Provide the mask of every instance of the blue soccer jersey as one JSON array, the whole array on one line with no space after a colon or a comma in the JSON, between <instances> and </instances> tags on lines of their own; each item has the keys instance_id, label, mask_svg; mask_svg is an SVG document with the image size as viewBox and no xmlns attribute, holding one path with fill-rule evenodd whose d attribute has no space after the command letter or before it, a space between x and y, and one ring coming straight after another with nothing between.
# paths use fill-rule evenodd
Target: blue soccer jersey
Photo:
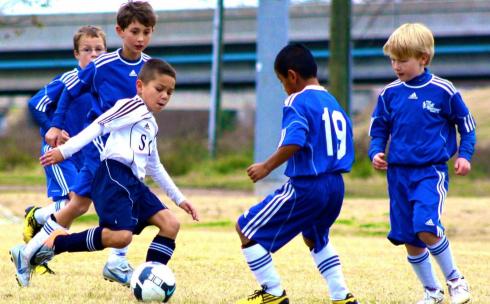
<instances>
[{"instance_id":1,"label":"blue soccer jersey","mask_svg":"<svg viewBox=\"0 0 490 304\"><path fill-rule=\"evenodd\" d=\"M91 92L98 98L91 104L92 108L89 114L89 120L90 122L109 109L120 99L133 97L136 93L136 82L139 71L144 64L151 57L142 53L139 60L132 61L122 58L121 53L121 48L116 51L100 55L95 60L88 64L86 68L68 78L64 79L66 90L62 95L60 99L60 104L57 109L52 124L53 127L62 128L67 120L64 116L67 108L73 98L79 96L85 92Z\"/></svg>"},{"instance_id":2,"label":"blue soccer jersey","mask_svg":"<svg viewBox=\"0 0 490 304\"><path fill-rule=\"evenodd\" d=\"M78 67L74 69L57 76L48 84L40 90L29 100L28 105L30 111L33 117L40 127L41 136L44 137L45 134L51 126L52 120L60 97L65 87L64 80L77 74L80 68ZM95 99L93 95L89 93L84 93L70 103L66 110L66 123L63 128L71 137L77 134L84 128L84 121Z\"/></svg>"},{"instance_id":3,"label":"blue soccer jersey","mask_svg":"<svg viewBox=\"0 0 490 304\"><path fill-rule=\"evenodd\" d=\"M311 85L301 91L290 95L286 100L283 110L282 131L279 146L296 145L302 147L288 161L285 173L288 177L307 176L316 176L324 173L345 172L350 171L354 160L354 151L352 129L350 120L342 108L331 94L326 91L323 87Z\"/></svg>"},{"instance_id":4,"label":"blue soccer jersey","mask_svg":"<svg viewBox=\"0 0 490 304\"><path fill-rule=\"evenodd\" d=\"M389 164L397 165L420 166L445 163L457 152L456 127L461 137L459 149L459 156L471 161L476 140L475 129L476 125L472 116L459 93L450 82L432 74L427 69L424 73L407 82L395 81L386 86L379 96L377 105L372 115L369 134L372 138L369 151L371 161L378 152L384 152L389 138L391 137L388 159Z\"/></svg>"}]
</instances>

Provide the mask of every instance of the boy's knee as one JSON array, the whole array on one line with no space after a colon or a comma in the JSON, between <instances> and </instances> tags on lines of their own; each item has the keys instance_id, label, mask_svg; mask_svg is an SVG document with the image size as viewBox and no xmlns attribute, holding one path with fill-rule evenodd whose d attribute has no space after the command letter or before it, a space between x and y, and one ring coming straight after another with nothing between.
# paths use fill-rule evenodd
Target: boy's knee
<instances>
[{"instance_id":1,"label":"boy's knee","mask_svg":"<svg viewBox=\"0 0 490 304\"><path fill-rule=\"evenodd\" d=\"M180 229L180 222L174 217L168 221L168 226L167 224L168 230L171 234L173 234L177 235Z\"/></svg>"},{"instance_id":2,"label":"boy's knee","mask_svg":"<svg viewBox=\"0 0 490 304\"><path fill-rule=\"evenodd\" d=\"M90 207L91 203L90 199L78 196L76 196L74 200L70 202L67 206L70 206L74 212L75 212L77 217L86 213Z\"/></svg>"},{"instance_id":3,"label":"boy's knee","mask_svg":"<svg viewBox=\"0 0 490 304\"><path fill-rule=\"evenodd\" d=\"M123 248L127 246L131 243L133 235L131 231L125 230L114 231L106 229L104 229L103 234L103 243L105 247L119 248Z\"/></svg>"}]
</instances>

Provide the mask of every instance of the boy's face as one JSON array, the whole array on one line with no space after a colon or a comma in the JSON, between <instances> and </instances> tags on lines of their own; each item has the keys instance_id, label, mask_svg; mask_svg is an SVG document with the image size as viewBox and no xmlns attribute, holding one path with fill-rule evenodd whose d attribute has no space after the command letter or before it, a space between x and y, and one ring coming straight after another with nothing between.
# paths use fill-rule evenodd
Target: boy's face
<instances>
[{"instance_id":1,"label":"boy's face","mask_svg":"<svg viewBox=\"0 0 490 304\"><path fill-rule=\"evenodd\" d=\"M410 80L423 73L425 67L428 59L428 55L424 55L420 58L415 58L399 59L392 57L390 57L392 68L396 75L401 81L405 82Z\"/></svg>"},{"instance_id":2,"label":"boy's face","mask_svg":"<svg viewBox=\"0 0 490 304\"><path fill-rule=\"evenodd\" d=\"M168 75L162 74L158 74L154 79L145 84L139 78L136 83L138 95L142 98L150 111L154 113L161 112L168 103L175 89L176 79Z\"/></svg>"},{"instance_id":3,"label":"boy's face","mask_svg":"<svg viewBox=\"0 0 490 304\"><path fill-rule=\"evenodd\" d=\"M153 32L153 28L145 26L137 21L133 21L127 28L123 29L116 25L116 31L119 36L123 41L123 46L124 50L131 54L140 54L148 45L150 41Z\"/></svg>"},{"instance_id":4,"label":"boy's face","mask_svg":"<svg viewBox=\"0 0 490 304\"><path fill-rule=\"evenodd\" d=\"M94 59L101 54L106 52L106 50L103 39L100 37L91 37L84 35L80 37L79 43L78 50L74 50L74 56L78 61L80 68L84 68Z\"/></svg>"},{"instance_id":5,"label":"boy's face","mask_svg":"<svg viewBox=\"0 0 490 304\"><path fill-rule=\"evenodd\" d=\"M299 91L297 87L298 87L298 79L297 75L294 71L290 70L288 70L288 74L286 77L276 72L277 77L281 83L285 91L288 95L290 95Z\"/></svg>"}]
</instances>

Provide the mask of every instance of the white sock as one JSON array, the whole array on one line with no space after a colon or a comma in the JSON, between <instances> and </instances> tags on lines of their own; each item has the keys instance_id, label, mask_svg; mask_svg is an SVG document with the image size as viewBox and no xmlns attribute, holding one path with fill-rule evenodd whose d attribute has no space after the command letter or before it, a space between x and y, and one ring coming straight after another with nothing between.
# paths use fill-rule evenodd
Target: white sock
<instances>
[{"instance_id":1,"label":"white sock","mask_svg":"<svg viewBox=\"0 0 490 304\"><path fill-rule=\"evenodd\" d=\"M319 271L326 281L327 283L331 299L334 300L344 300L349 292L345 282L339 258L335 250L329 242L324 248L317 253L315 253L312 249L311 254Z\"/></svg>"},{"instance_id":2,"label":"white sock","mask_svg":"<svg viewBox=\"0 0 490 304\"><path fill-rule=\"evenodd\" d=\"M432 290L437 289L442 290L442 286L437 278L429 256L429 252L425 250L425 252L421 254L416 256L412 256L408 255L407 258L408 261L411 265L414 271L421 282L423 284L424 288Z\"/></svg>"},{"instance_id":3,"label":"white sock","mask_svg":"<svg viewBox=\"0 0 490 304\"><path fill-rule=\"evenodd\" d=\"M68 230L63 227L53 220L54 219L49 218L40 231L40 232L35 235L26 245L24 249L24 254L26 258L30 261L31 258L44 243L48 239L50 234L55 230L59 229Z\"/></svg>"},{"instance_id":4,"label":"white sock","mask_svg":"<svg viewBox=\"0 0 490 304\"><path fill-rule=\"evenodd\" d=\"M62 199L49 204L49 205L39 209L34 212L34 216L37 222L42 225L47 221L50 215L62 209L68 203L68 199Z\"/></svg>"},{"instance_id":5,"label":"white sock","mask_svg":"<svg viewBox=\"0 0 490 304\"><path fill-rule=\"evenodd\" d=\"M454 260L451 251L449 242L445 235L440 241L433 245L428 247L430 252L435 259L439 265L447 281L452 280L462 277L460 273L454 262Z\"/></svg>"},{"instance_id":6,"label":"white sock","mask_svg":"<svg viewBox=\"0 0 490 304\"><path fill-rule=\"evenodd\" d=\"M126 260L126 257L129 246L127 246L123 248L111 248L111 251L110 251L107 263L111 265L115 265L120 263L121 261Z\"/></svg>"},{"instance_id":7,"label":"white sock","mask_svg":"<svg viewBox=\"0 0 490 304\"><path fill-rule=\"evenodd\" d=\"M249 266L259 284L264 288L266 292L275 296L281 296L284 290L281 285L279 276L274 267L273 263L272 258L269 252L259 244L254 244L256 245L241 249Z\"/></svg>"}]
</instances>

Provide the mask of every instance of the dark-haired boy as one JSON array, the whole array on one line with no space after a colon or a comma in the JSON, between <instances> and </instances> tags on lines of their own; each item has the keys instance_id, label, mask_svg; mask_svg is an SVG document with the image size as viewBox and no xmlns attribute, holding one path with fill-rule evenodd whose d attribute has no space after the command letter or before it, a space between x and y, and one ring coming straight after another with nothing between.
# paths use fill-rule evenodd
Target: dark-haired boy
<instances>
[{"instance_id":1,"label":"dark-haired boy","mask_svg":"<svg viewBox=\"0 0 490 304\"><path fill-rule=\"evenodd\" d=\"M283 111L281 139L277 151L264 162L251 165L246 171L254 183L265 177L273 170L286 161L288 162L285 173L290 179L279 189L239 217L236 227L242 243L242 251L251 270L263 289L236 303L240 304L253 303L286 304L290 301L281 285L279 276L274 268L271 255L295 237L301 233L321 274L327 282L332 303L339 304L358 304L357 300L349 291L344 280L338 255L329 241L329 229L339 215L343 201L344 189L342 173L350 171L354 158L352 132L350 120L333 96L320 86L317 77L317 65L310 51L301 44L290 44L282 49L276 57L274 65L275 71L287 94Z\"/></svg>"},{"instance_id":2,"label":"dark-haired boy","mask_svg":"<svg viewBox=\"0 0 490 304\"><path fill-rule=\"evenodd\" d=\"M120 8L117 14L117 24L115 28L118 35L122 40L123 44L122 48L98 57L84 69L64 80L66 89L62 94L52 121L52 127L46 134L45 138L47 143L54 147L61 143L62 136L61 131L64 126L66 110L73 99L86 92L92 92L97 98L88 114L87 125L114 105L117 100L130 97L136 94L135 82L142 66L150 57L142 52L149 44L156 22L156 15L149 3L144 1L129 1ZM67 206L51 216L40 231L26 246L22 253L28 261L55 229L67 229L74 219L87 212L91 203L91 185L96 171L100 164L100 153L104 147L106 137L98 137L84 149L84 163L73 189L73 196ZM103 270L104 278L129 286L130 279L133 271L126 258L127 248L112 249L108 260ZM24 274L17 272L17 278L20 285L24 286Z\"/></svg>"},{"instance_id":3,"label":"dark-haired boy","mask_svg":"<svg viewBox=\"0 0 490 304\"><path fill-rule=\"evenodd\" d=\"M45 166L60 162L71 156L98 136L110 133L101 155L101 163L95 175L92 190L92 195L99 220L99 226L79 233L68 234L64 228L55 230L34 257L34 261L46 262L56 254L67 252L97 251L109 247L121 248L128 246L132 239L133 234L138 234L148 225L158 226L159 232L148 248L146 260L167 264L171 257L175 248L175 239L181 225L173 214L150 190L143 182L147 172L177 205L191 215L194 220L198 220L198 213L176 186L160 162L156 142L158 126L153 115L163 110L170 100L175 88L176 71L167 63L158 59L149 59L141 70L136 83L137 95L132 98L121 99L110 109L101 115L91 124L76 136L70 139L64 144L48 152L41 157L41 164Z\"/></svg>"}]
</instances>

